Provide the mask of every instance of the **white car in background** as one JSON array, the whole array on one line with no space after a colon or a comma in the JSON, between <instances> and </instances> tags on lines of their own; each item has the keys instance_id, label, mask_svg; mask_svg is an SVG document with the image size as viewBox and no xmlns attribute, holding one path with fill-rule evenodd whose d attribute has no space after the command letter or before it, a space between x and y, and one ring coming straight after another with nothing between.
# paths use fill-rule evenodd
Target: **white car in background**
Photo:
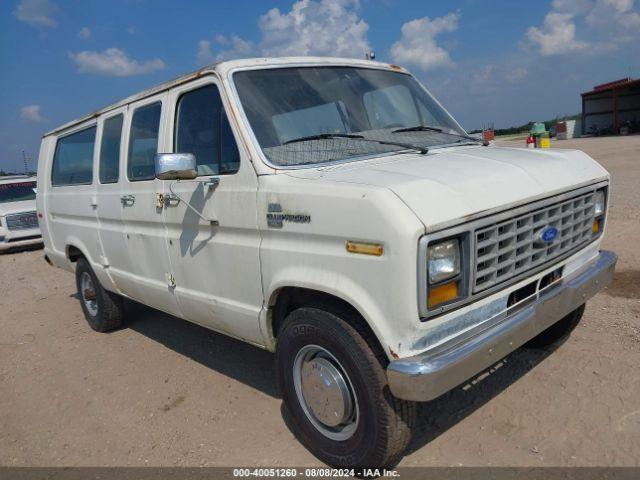
<instances>
[{"instance_id":1,"label":"white car in background","mask_svg":"<svg viewBox=\"0 0 640 480\"><path fill-rule=\"evenodd\" d=\"M36 209L36 178L25 175L0 176L0 252L23 247L42 244L42 236L38 224Z\"/></svg>"}]
</instances>

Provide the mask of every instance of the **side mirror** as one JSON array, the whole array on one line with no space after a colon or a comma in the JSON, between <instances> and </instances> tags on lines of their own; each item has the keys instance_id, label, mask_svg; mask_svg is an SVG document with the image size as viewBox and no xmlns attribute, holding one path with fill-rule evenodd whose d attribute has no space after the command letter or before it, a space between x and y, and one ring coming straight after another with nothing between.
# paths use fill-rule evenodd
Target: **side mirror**
<instances>
[{"instance_id":1,"label":"side mirror","mask_svg":"<svg viewBox=\"0 0 640 480\"><path fill-rule=\"evenodd\" d=\"M155 168L155 177L160 180L189 180L197 177L197 165L195 156L190 153L157 153L154 158Z\"/></svg>"}]
</instances>

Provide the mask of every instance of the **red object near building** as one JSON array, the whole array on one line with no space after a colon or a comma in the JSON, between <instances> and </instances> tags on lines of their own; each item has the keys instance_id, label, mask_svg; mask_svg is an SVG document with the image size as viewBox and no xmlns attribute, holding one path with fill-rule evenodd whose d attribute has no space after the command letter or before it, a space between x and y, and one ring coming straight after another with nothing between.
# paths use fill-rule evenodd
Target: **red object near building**
<instances>
[{"instance_id":1,"label":"red object near building","mask_svg":"<svg viewBox=\"0 0 640 480\"><path fill-rule=\"evenodd\" d=\"M495 139L495 132L493 129L483 130L483 139L486 141L491 141Z\"/></svg>"}]
</instances>

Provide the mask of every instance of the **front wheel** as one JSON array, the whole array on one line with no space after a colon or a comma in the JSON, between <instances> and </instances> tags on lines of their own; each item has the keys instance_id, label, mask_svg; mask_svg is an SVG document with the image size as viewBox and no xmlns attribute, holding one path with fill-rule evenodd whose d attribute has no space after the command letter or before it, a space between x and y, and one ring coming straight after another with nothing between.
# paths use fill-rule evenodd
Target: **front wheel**
<instances>
[{"instance_id":1,"label":"front wheel","mask_svg":"<svg viewBox=\"0 0 640 480\"><path fill-rule=\"evenodd\" d=\"M345 319L346 315L332 313L316 307L304 307L291 312L278 338L277 355L278 382L283 396L284 406L290 418L294 432L301 442L322 461L335 468L379 468L392 467L400 460L409 441L415 416L415 404L397 399L389 392L384 365L387 361L380 352L374 352L376 343L365 332L360 333Z\"/></svg>"}]
</instances>

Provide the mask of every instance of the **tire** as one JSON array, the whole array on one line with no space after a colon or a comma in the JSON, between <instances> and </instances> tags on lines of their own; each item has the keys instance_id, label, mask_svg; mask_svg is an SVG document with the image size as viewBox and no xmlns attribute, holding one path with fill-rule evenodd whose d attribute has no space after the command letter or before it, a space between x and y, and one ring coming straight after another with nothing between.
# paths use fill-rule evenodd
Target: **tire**
<instances>
[{"instance_id":1,"label":"tire","mask_svg":"<svg viewBox=\"0 0 640 480\"><path fill-rule=\"evenodd\" d=\"M404 401L393 397L388 387L385 369L387 359L367 332L358 331L346 320L350 313L335 311L331 313L323 308L313 307L302 307L289 314L278 337L276 359L279 388L282 394L284 413L288 417L291 429L304 446L325 463L336 468L389 468L395 466L400 460L410 439L416 413L415 403ZM310 388L304 389L299 371L310 372L305 365L316 365L309 370L317 372L318 364L323 364L322 374L317 377L323 380L327 361L342 374L351 394L352 419L334 427L328 427L317 417L305 398L306 392L316 393ZM331 418L345 419L330 408ZM300 363L300 354L308 361ZM327 396L317 395L318 399L324 400ZM317 349L316 356L309 357ZM342 413L348 409L337 409Z\"/></svg>"},{"instance_id":2,"label":"tire","mask_svg":"<svg viewBox=\"0 0 640 480\"><path fill-rule=\"evenodd\" d=\"M568 338L571 333L577 326L582 318L586 304L584 304L579 307L542 332L525 344L525 348L540 349L544 349L552 347Z\"/></svg>"},{"instance_id":3,"label":"tire","mask_svg":"<svg viewBox=\"0 0 640 480\"><path fill-rule=\"evenodd\" d=\"M88 323L93 330L100 332L105 332L116 329L121 326L123 319L123 304L122 297L116 294L106 291L99 282L92 269L86 259L80 257L76 264L76 283L78 292L78 296L83 312Z\"/></svg>"}]
</instances>

